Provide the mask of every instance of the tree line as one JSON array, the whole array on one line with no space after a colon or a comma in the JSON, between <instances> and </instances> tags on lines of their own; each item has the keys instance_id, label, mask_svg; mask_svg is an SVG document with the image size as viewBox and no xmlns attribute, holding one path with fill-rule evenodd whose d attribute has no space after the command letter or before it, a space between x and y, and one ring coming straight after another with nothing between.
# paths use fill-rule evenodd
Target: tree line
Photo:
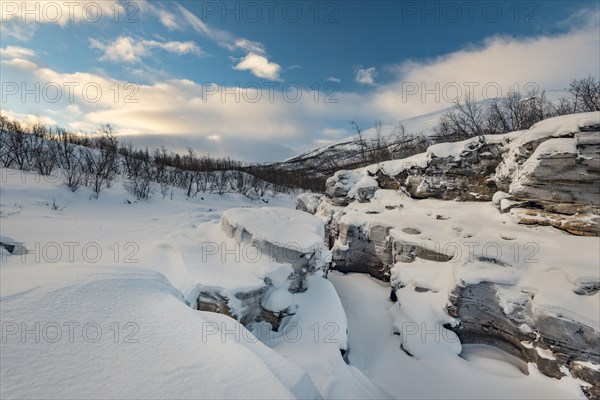
<instances>
[{"instance_id":1,"label":"tree line","mask_svg":"<svg viewBox=\"0 0 600 400\"><path fill-rule=\"evenodd\" d=\"M240 193L252 199L261 198L271 192L289 193L298 189L320 190L320 183L293 172L278 169L268 165L239 162L231 159L196 155L190 147L186 154L179 154L162 147L153 150L136 148L132 143L119 141L110 125L105 125L92 134L73 133L59 127L52 128L38 121L30 126L0 114L0 166L27 171L34 171L44 176L57 175L73 193L83 186L91 189L93 198L98 198L103 189L110 187L119 176L125 179L124 187L137 198L145 200L158 191L164 198L173 196L173 188L183 189L188 197L194 197L203 192L222 194L232 192Z\"/></svg>"}]
</instances>

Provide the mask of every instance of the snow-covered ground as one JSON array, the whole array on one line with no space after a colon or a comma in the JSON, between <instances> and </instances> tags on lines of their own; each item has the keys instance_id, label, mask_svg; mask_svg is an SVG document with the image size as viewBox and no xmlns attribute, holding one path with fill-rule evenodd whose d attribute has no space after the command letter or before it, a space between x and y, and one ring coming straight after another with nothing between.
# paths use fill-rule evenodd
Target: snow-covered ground
<instances>
[{"instance_id":1,"label":"snow-covered ground","mask_svg":"<svg viewBox=\"0 0 600 400\"><path fill-rule=\"evenodd\" d=\"M502 351L488 346L471 347L459 357L461 346L458 338L431 317L430 301L427 297L436 294L428 293L416 293L421 299L422 314L403 321L403 336L395 335L397 319L400 311L398 305L389 301L389 287L381 282L361 274L343 275L334 271L330 277L341 299L349 320L348 355L350 364L361 370L380 388L394 398L411 399L464 399L468 398L477 399L493 398L498 399L570 399L583 396L575 380L563 378L559 381L542 375L533 364L525 365ZM407 301L403 305L413 310L419 310ZM402 350L411 344L412 356ZM522 373L523 366L529 375ZM419 268L428 268L420 264Z\"/></svg>"},{"instance_id":2,"label":"snow-covered ground","mask_svg":"<svg viewBox=\"0 0 600 400\"><path fill-rule=\"evenodd\" d=\"M10 255L3 249L0 270L0 311L2 326L0 361L0 398L462 398L571 398L583 396L575 379L548 379L529 364L529 376L521 373L518 363L496 350L471 347L459 358L460 344L453 340L406 343L393 330L405 317L389 299L389 288L365 276L330 273L328 281L317 274L308 278L308 290L287 299L297 311L276 334L254 327L261 341L229 316L193 310L197 285L238 290L260 286L263 277L284 268L268 262L248 263L221 229L221 215L231 207L295 207L292 196L269 197L269 203L231 194L223 196L204 194L189 200L176 191L172 200L156 194L150 202L135 202L118 181L95 201L86 187L72 194L64 185L14 170L1 169L0 216L2 242L23 242L27 253ZM520 234L507 216L489 217L498 220L493 227L481 226L480 204L460 211L463 233L479 234L482 240ZM437 305L444 291L410 294L403 302L423 305L423 314L412 315L411 323L437 322L443 311L430 309ZM309 245L315 237L298 237L299 231L317 232L309 222L301 229L292 218L286 231L285 220L276 228L264 226L264 237L276 233L281 242L295 241ZM566 260L557 243L568 236L547 234L539 249ZM430 286L444 283L445 275L431 270ZM433 217L431 234L459 234L448 221L448 230L435 230ZM246 212L236 211L236 219L243 221ZM452 339L452 333L440 330L437 334ZM412 358L401 349L401 345L414 353ZM417 294L430 300L418 303ZM340 352L347 348L346 363ZM539 298L551 305L554 299ZM409 279L420 284L417 275ZM414 267L429 268L420 263Z\"/></svg>"}]
</instances>

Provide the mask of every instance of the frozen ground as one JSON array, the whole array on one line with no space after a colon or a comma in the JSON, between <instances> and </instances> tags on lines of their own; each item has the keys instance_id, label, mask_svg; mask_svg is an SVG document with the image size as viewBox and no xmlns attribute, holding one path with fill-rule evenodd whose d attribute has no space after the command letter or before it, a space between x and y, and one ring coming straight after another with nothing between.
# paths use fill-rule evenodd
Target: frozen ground
<instances>
[{"instance_id":1,"label":"frozen ground","mask_svg":"<svg viewBox=\"0 0 600 400\"><path fill-rule=\"evenodd\" d=\"M233 207L294 207L294 198L285 195L269 199L269 204L234 195L221 196L205 194L190 200L177 191L171 201L156 194L150 202L135 203L119 182L100 194L99 200L90 200L91 193L84 187L73 193L59 183L46 182L35 175L2 168L0 201L2 241L22 241L28 253L9 256L3 249L0 270L0 310L2 322L0 398L466 398L574 398L582 396L576 381L567 377L559 381L542 376L532 365L525 366L530 375L521 374L522 365L493 349L472 347L459 358L460 345L450 340L428 343L407 343L417 357L410 357L400 347L401 339L392 332L403 316L388 299L390 289L366 276L331 274L328 281L316 275L310 278L308 291L291 299L298 312L287 320L279 334L254 329L264 344L234 320L222 315L190 309L196 285L241 289L261 283L259 277L281 266L237 262L233 241L222 234L219 221L224 211ZM436 322L441 310L426 309L412 316L411 323ZM218 253L205 258L207 243L220 245ZM545 236L548 247L564 236ZM462 227L472 234L477 217L472 215L473 226ZM500 234L518 229L507 223ZM418 304L429 307L437 305L435 300ZM339 349L348 349L346 364ZM438 234L456 233L450 226ZM285 242L286 229L277 232ZM499 235L496 227L485 235ZM289 231L298 234L297 228L290 224ZM463 218L468 219L469 210L464 210ZM559 248L552 255L560 256Z\"/></svg>"}]
</instances>

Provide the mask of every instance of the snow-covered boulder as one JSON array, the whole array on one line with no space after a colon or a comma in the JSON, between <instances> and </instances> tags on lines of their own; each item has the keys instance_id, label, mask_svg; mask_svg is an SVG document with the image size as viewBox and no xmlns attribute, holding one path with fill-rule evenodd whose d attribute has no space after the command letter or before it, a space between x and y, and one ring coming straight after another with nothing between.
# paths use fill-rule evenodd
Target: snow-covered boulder
<instances>
[{"instance_id":1,"label":"snow-covered boulder","mask_svg":"<svg viewBox=\"0 0 600 400\"><path fill-rule=\"evenodd\" d=\"M334 175L326 180L325 194L337 205L346 205L352 200L348 197L348 193L360 178L360 175L352 171L344 170L336 172Z\"/></svg>"},{"instance_id":2,"label":"snow-covered boulder","mask_svg":"<svg viewBox=\"0 0 600 400\"><path fill-rule=\"evenodd\" d=\"M303 193L298 195L296 201L296 209L302 211L307 212L311 214L315 214L316 213L319 202L322 195L315 193Z\"/></svg>"},{"instance_id":3,"label":"snow-covered boulder","mask_svg":"<svg viewBox=\"0 0 600 400\"><path fill-rule=\"evenodd\" d=\"M282 319L294 312L291 308L294 298L293 294L307 291L307 277L316 274L324 274L331 257L330 252L323 243L324 227L322 220L305 212L284 208L230 208L223 213L220 226L224 234L223 245L215 248L223 248L225 253L234 253L232 269L239 270L239 276L232 277L236 282L225 282L218 286L199 286L197 290L197 306L200 310L216 312L234 317L244 325L261 322L269 323L273 329L277 329ZM225 254L219 254L216 250L210 254L227 258Z\"/></svg>"},{"instance_id":4,"label":"snow-covered boulder","mask_svg":"<svg viewBox=\"0 0 600 400\"><path fill-rule=\"evenodd\" d=\"M287 278L291 281L290 291L305 291L305 277L322 269L329 260L330 256L329 250L324 247L324 229L323 222L318 218L301 211L284 208L270 207L272 208L234 208L226 210L223 214L221 221L221 225L224 232L238 243L251 245L269 257L272 262L280 264L290 264L294 272Z\"/></svg>"}]
</instances>

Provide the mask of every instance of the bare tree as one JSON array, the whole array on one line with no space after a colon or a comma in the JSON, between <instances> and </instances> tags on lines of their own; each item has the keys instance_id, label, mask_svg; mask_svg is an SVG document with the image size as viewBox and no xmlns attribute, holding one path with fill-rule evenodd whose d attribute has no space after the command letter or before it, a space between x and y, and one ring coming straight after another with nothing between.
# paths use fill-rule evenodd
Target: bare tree
<instances>
[{"instance_id":1,"label":"bare tree","mask_svg":"<svg viewBox=\"0 0 600 400\"><path fill-rule=\"evenodd\" d=\"M350 122L358 136L359 140L359 144L361 153L362 163L366 164L367 160L366 151L366 144L363 139L362 132L361 128L359 126L356 121L352 121Z\"/></svg>"},{"instance_id":2,"label":"bare tree","mask_svg":"<svg viewBox=\"0 0 600 400\"><path fill-rule=\"evenodd\" d=\"M586 78L573 80L570 84L569 91L574 97L573 112L585 112L600 111L600 81L590 75Z\"/></svg>"},{"instance_id":3,"label":"bare tree","mask_svg":"<svg viewBox=\"0 0 600 400\"><path fill-rule=\"evenodd\" d=\"M382 134L382 123L379 121L377 121L374 126L376 137L372 147L371 154L372 154L370 162L372 161L376 163L391 159L391 153L386 141Z\"/></svg>"},{"instance_id":4,"label":"bare tree","mask_svg":"<svg viewBox=\"0 0 600 400\"><path fill-rule=\"evenodd\" d=\"M79 152L75 144L70 140L68 132L60 127L55 130L55 140L54 153L57 159L57 163L62 172L63 182L74 192L78 189L82 182L83 170Z\"/></svg>"}]
</instances>

